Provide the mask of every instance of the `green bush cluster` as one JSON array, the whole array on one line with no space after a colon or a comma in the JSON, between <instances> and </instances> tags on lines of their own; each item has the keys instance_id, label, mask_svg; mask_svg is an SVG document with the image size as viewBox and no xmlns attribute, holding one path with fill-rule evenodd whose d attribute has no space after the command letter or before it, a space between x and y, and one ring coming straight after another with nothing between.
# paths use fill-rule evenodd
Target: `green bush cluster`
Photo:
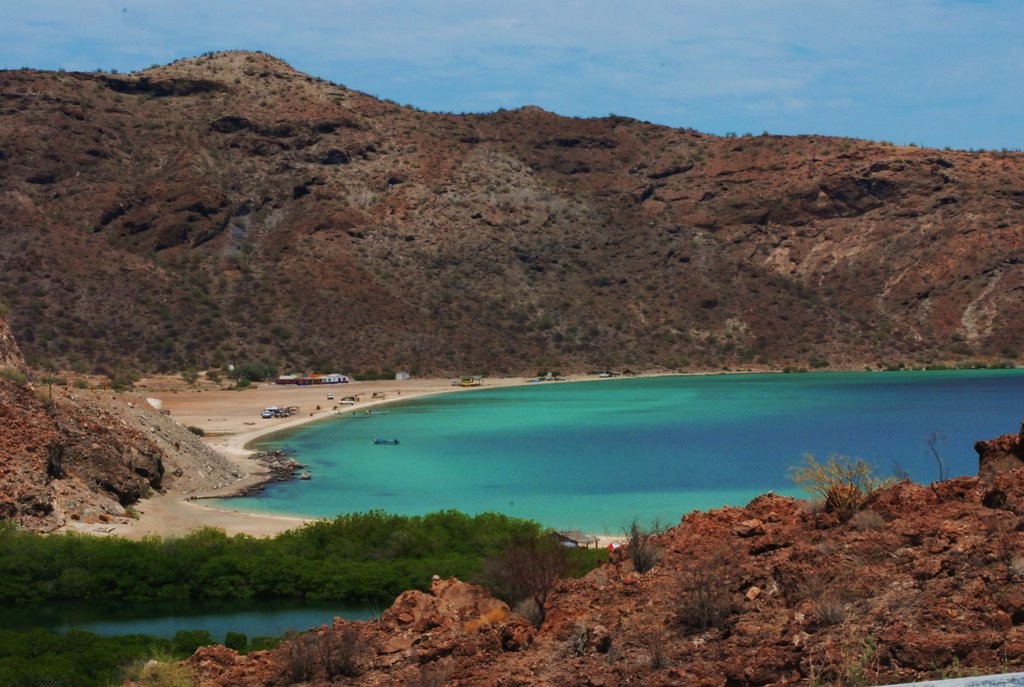
<instances>
[{"instance_id":1,"label":"green bush cluster","mask_svg":"<svg viewBox=\"0 0 1024 687\"><path fill-rule=\"evenodd\" d=\"M145 635L100 636L88 632L73 630L62 635L39 629L22 632L0 629L0 685L7 687L39 687L45 685L64 687L92 687L96 685L122 684L125 666L158 655L167 655L173 651L173 642Z\"/></svg>"},{"instance_id":2,"label":"green bush cluster","mask_svg":"<svg viewBox=\"0 0 1024 687\"><path fill-rule=\"evenodd\" d=\"M390 515L378 511L319 521L268 540L241 535L228 537L222 530L205 528L180 538L148 538L138 541L73 534L41 536L21 531L10 525L0 525L0 604L34 603L55 600L120 600L135 601L205 599L288 598L350 602L374 601L388 603L405 589L426 589L433 574L471 579L486 559L503 551L510 542L546 536L537 523L495 514L468 515L452 510L421 516ZM583 572L598 561L588 557Z\"/></svg>"},{"instance_id":3,"label":"green bush cluster","mask_svg":"<svg viewBox=\"0 0 1024 687\"><path fill-rule=\"evenodd\" d=\"M228 377L239 382L244 382L267 381L276 377L277 373L277 367L272 363L265 360L258 361L247 361L239 364L227 372Z\"/></svg>"}]
</instances>

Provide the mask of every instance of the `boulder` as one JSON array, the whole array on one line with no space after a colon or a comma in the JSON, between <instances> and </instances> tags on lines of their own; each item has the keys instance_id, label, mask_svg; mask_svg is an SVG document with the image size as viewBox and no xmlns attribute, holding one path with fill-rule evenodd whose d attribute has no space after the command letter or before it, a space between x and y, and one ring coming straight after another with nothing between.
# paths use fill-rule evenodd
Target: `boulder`
<instances>
[{"instance_id":1,"label":"boulder","mask_svg":"<svg viewBox=\"0 0 1024 687\"><path fill-rule=\"evenodd\" d=\"M979 477L986 482L992 481L996 475L1024 466L1024 423L1022 423L1021 432L1017 434L1008 434L989 440L976 442L974 447L979 456Z\"/></svg>"}]
</instances>

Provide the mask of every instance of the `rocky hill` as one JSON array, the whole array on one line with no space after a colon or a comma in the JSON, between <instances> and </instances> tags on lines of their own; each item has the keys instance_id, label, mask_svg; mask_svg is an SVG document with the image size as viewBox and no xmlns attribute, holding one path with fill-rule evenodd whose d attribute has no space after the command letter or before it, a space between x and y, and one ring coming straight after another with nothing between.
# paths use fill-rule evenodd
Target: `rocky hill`
<instances>
[{"instance_id":1,"label":"rocky hill","mask_svg":"<svg viewBox=\"0 0 1024 687\"><path fill-rule=\"evenodd\" d=\"M364 372L398 369L439 373L633 367L714 367L733 364L872 365L1015 356L1024 330L1024 156L1016 153L940 151L849 139L760 135L722 138L613 116L588 120L561 117L532 107L483 115L432 114L390 103L303 74L265 54L226 51L129 74L7 71L0 75L0 292L30 363L106 373L126 364L147 370L175 370L265 358L279 365Z\"/></svg>"},{"instance_id":2,"label":"rocky hill","mask_svg":"<svg viewBox=\"0 0 1024 687\"><path fill-rule=\"evenodd\" d=\"M17 346L5 321L0 318L0 362L7 360L9 365L0 365L0 521L9 520L29 529L48 532L62 527L89 529L132 516L127 508L143 497L172 484L178 487L215 486L241 478L240 471L183 427L132 397L117 396L101 399L97 393L53 383L31 381L19 365Z\"/></svg>"},{"instance_id":3,"label":"rocky hill","mask_svg":"<svg viewBox=\"0 0 1024 687\"><path fill-rule=\"evenodd\" d=\"M649 571L637 572L626 549L614 553L611 562L578 580L561 581L548 598L546 618L538 630L476 587L452 580L435 580L430 593L406 592L375 622L338 621L298 637L273 651L242 656L222 647L202 648L189 660L202 686L327 685L438 685L476 687L667 685L743 686L752 685L866 685L1023 670L1024 655L1024 544L1020 536L1024 506L1024 469L992 473L988 480L966 477L926 486L902 482L875 493L863 509L846 522L813 504L768 494L745 506L685 515L678 526L655 538L661 555ZM978 445L983 462L998 461L1024 443L1024 433Z\"/></svg>"}]
</instances>

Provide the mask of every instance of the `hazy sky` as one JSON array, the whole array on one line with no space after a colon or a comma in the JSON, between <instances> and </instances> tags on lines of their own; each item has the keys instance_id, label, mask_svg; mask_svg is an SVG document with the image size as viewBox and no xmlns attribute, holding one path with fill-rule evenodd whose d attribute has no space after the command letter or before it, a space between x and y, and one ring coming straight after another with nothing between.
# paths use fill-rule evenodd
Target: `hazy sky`
<instances>
[{"instance_id":1,"label":"hazy sky","mask_svg":"<svg viewBox=\"0 0 1024 687\"><path fill-rule=\"evenodd\" d=\"M0 67L132 71L213 50L246 49L266 51L313 75L404 104L437 111L480 112L532 104L567 116L602 116L610 113L709 132L843 135L938 147L1024 149L1024 1L1020 0L521 0L391 0L231 1L209 0L6 0L0 22Z\"/></svg>"}]
</instances>

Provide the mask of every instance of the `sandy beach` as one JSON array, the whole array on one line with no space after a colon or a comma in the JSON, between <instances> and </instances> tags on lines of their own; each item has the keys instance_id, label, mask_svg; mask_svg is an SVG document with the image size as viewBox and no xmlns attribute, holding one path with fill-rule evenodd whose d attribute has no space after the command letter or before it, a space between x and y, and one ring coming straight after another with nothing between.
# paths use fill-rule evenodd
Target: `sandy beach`
<instances>
[{"instance_id":1,"label":"sandy beach","mask_svg":"<svg viewBox=\"0 0 1024 687\"><path fill-rule=\"evenodd\" d=\"M374 381L317 386L262 384L241 391L221 389L188 389L177 383L148 382L140 395L169 412L171 417L184 426L201 428L209 445L248 474L243 480L218 488L193 492L170 489L138 503L135 509L140 518L104 528L107 533L137 539L147 536L177 536L205 526L223 529L230 535L272 536L310 521L302 518L263 514L212 506L205 499L234 493L246 486L263 481L267 474L265 468L250 458L252 452L245 447L260 437L343 413L361 412L389 403L443 393L473 393L474 389L516 386L529 383L529 379L517 378L484 379L481 387L459 388L449 379L417 379L402 381ZM297 413L287 418L261 419L260 412L269 406L298 407ZM358 399L354 404L341 405L342 399L352 396ZM571 381L597 379L592 376L574 376Z\"/></svg>"}]
</instances>

